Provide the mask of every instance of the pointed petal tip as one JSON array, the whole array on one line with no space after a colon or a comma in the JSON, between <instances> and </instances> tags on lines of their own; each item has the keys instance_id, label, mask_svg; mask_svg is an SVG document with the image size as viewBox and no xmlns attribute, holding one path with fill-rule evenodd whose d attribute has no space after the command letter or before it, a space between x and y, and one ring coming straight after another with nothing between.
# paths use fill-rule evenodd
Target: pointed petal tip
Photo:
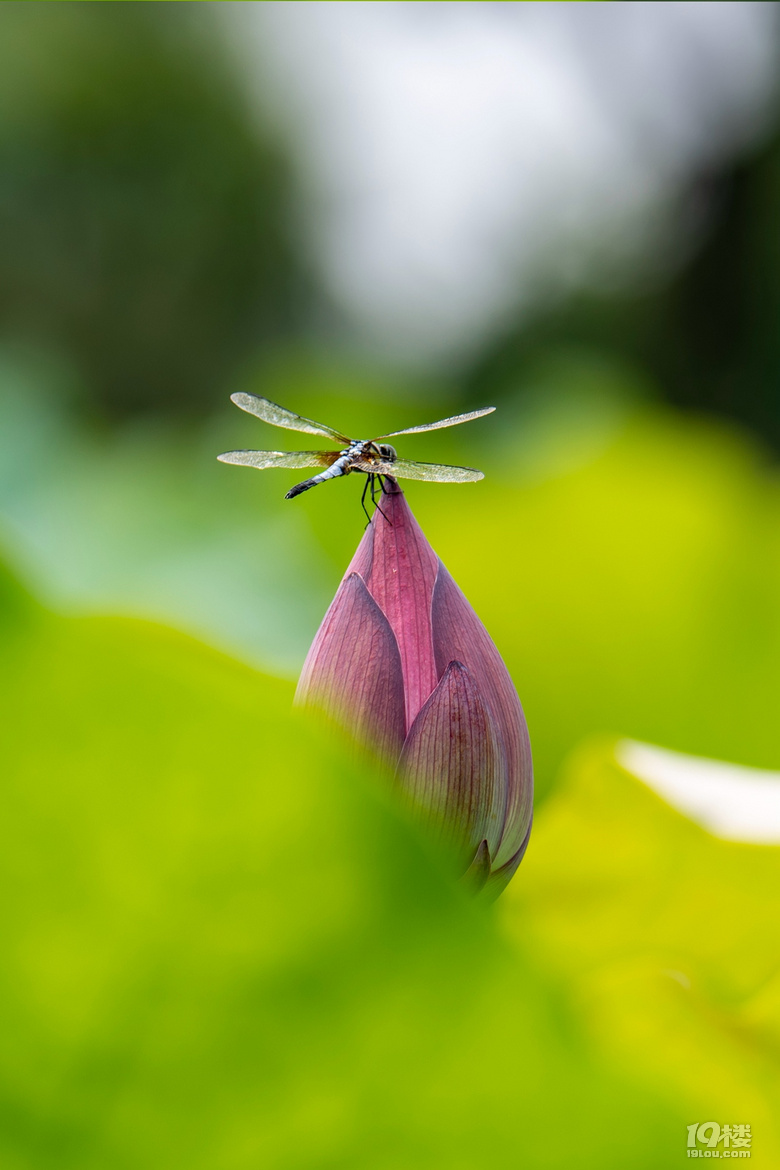
<instances>
[{"instance_id":1,"label":"pointed petal tip","mask_svg":"<svg viewBox=\"0 0 780 1170\"><path fill-rule=\"evenodd\" d=\"M483 839L478 847L471 863L461 880L473 893L477 893L483 889L490 877L491 859L487 840Z\"/></svg>"},{"instance_id":2,"label":"pointed petal tip","mask_svg":"<svg viewBox=\"0 0 780 1170\"><path fill-rule=\"evenodd\" d=\"M491 873L485 884L485 896L494 901L505 890L518 868L526 853L532 828L533 816L529 825L523 841L519 848L509 861Z\"/></svg>"}]
</instances>

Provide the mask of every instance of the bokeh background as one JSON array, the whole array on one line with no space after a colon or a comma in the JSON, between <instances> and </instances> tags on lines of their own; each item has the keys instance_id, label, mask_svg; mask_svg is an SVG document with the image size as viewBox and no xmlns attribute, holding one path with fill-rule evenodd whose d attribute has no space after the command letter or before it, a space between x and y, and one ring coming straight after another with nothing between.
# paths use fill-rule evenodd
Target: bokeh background
<instances>
[{"instance_id":1,"label":"bokeh background","mask_svg":"<svg viewBox=\"0 0 780 1170\"><path fill-rule=\"evenodd\" d=\"M752 1165L780 1168L780 849L711 834L630 772L614 744L627 738L752 768L780 769L780 21L775 3L32 3L0 5L0 673L3 787L0 1150L8 1168L480 1170L489 1166L667 1168L682 1164L692 1122L752 1125ZM356 772L321 731L289 713L296 672L363 529L358 485L347 480L285 502L295 473L253 473L215 462L223 449L297 445L230 406L234 390L253 391L362 437L490 403L497 413L464 428L406 439L404 455L483 467L487 478L476 486L410 485L407 496L426 534L490 630L514 677L531 727L538 787L536 827L522 870L493 908L470 904L388 798L382 778Z\"/></svg>"}]
</instances>

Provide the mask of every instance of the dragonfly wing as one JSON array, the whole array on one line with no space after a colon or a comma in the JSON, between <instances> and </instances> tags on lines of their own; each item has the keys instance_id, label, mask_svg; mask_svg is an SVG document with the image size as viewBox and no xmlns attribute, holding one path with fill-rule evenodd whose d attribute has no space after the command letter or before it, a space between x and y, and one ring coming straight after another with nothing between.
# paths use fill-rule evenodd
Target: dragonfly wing
<instances>
[{"instance_id":1,"label":"dragonfly wing","mask_svg":"<svg viewBox=\"0 0 780 1170\"><path fill-rule=\"evenodd\" d=\"M304 451L298 452L281 452L246 450L237 450L221 454L217 457L220 462L250 466L260 469L275 468L285 468L296 469L314 467L329 467L339 456L339 452Z\"/></svg>"},{"instance_id":2,"label":"dragonfly wing","mask_svg":"<svg viewBox=\"0 0 780 1170\"><path fill-rule=\"evenodd\" d=\"M343 444L349 444L351 440L339 432L327 426L291 412L265 398L246 393L239 392L231 395L231 401L245 411L274 426L329 438Z\"/></svg>"},{"instance_id":3,"label":"dragonfly wing","mask_svg":"<svg viewBox=\"0 0 780 1170\"><path fill-rule=\"evenodd\" d=\"M495 411L495 406L481 409L450 417L428 424L424 424L391 433L377 437L381 439L402 435L420 433L461 424L486 415Z\"/></svg>"},{"instance_id":4,"label":"dragonfly wing","mask_svg":"<svg viewBox=\"0 0 780 1170\"><path fill-rule=\"evenodd\" d=\"M386 475L393 477L438 482L460 483L465 482L475 482L484 479L484 473L476 469L458 466L416 462L399 459L391 463L374 464L372 469L375 474Z\"/></svg>"}]
</instances>

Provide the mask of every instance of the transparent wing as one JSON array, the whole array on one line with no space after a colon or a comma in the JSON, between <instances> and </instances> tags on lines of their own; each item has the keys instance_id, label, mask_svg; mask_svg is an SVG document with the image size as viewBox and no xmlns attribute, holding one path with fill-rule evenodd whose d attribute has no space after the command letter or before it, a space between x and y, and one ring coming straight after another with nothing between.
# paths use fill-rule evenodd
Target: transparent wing
<instances>
[{"instance_id":1,"label":"transparent wing","mask_svg":"<svg viewBox=\"0 0 780 1170\"><path fill-rule=\"evenodd\" d=\"M461 424L486 415L496 410L494 406L485 408L450 417L428 424L423 424L377 437L380 439L389 438L401 435L425 432Z\"/></svg>"},{"instance_id":2,"label":"transparent wing","mask_svg":"<svg viewBox=\"0 0 780 1170\"><path fill-rule=\"evenodd\" d=\"M327 426L291 412L265 398L245 393L238 392L231 395L231 401L245 411L274 426L329 438L342 444L349 444L351 440L339 432Z\"/></svg>"},{"instance_id":3,"label":"transparent wing","mask_svg":"<svg viewBox=\"0 0 780 1170\"><path fill-rule=\"evenodd\" d=\"M391 463L355 464L357 469L398 478L454 483L478 481L484 479L484 473L476 469L466 467L416 462L399 459Z\"/></svg>"},{"instance_id":4,"label":"transparent wing","mask_svg":"<svg viewBox=\"0 0 780 1170\"><path fill-rule=\"evenodd\" d=\"M250 466L260 469L275 468L285 468L296 469L314 467L329 467L339 456L339 452L322 452L316 451L282 452L245 450L237 450L221 454L217 457L220 462Z\"/></svg>"}]
</instances>

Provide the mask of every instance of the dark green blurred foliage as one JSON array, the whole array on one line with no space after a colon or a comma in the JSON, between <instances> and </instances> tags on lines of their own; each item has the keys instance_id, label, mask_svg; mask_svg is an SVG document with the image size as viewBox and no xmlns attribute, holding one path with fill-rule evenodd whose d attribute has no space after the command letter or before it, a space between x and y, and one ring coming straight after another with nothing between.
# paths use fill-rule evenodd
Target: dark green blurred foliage
<instances>
[{"instance_id":1,"label":"dark green blurred foliage","mask_svg":"<svg viewBox=\"0 0 780 1170\"><path fill-rule=\"evenodd\" d=\"M776 135L759 151L709 181L707 196L713 204L711 226L702 247L686 266L655 313L650 305L650 326L640 358L665 384L670 401L685 408L706 409L746 422L777 449L780 445L780 180L780 136Z\"/></svg>"},{"instance_id":2,"label":"dark green blurred foliage","mask_svg":"<svg viewBox=\"0 0 780 1170\"><path fill-rule=\"evenodd\" d=\"M780 446L780 137L778 133L747 156L698 178L681 197L678 212L680 223L690 222L690 230L678 229L681 258L665 276L621 288L620 292L578 293L552 307L535 311L518 329L512 329L480 353L462 377L462 396L469 401L520 394L537 366L562 350L599 355L607 354L642 372L659 396L685 410L712 412L749 426L777 450Z\"/></svg>"},{"instance_id":3,"label":"dark green blurred foliage","mask_svg":"<svg viewBox=\"0 0 780 1170\"><path fill-rule=\"evenodd\" d=\"M207 6L185 4L87 3L52 4L33 2L0 5L0 329L7 335L58 349L73 361L90 393L110 413L211 402L262 340L289 327L296 267L286 229L287 176L278 147L263 138L219 43L219 28Z\"/></svg>"}]
</instances>

